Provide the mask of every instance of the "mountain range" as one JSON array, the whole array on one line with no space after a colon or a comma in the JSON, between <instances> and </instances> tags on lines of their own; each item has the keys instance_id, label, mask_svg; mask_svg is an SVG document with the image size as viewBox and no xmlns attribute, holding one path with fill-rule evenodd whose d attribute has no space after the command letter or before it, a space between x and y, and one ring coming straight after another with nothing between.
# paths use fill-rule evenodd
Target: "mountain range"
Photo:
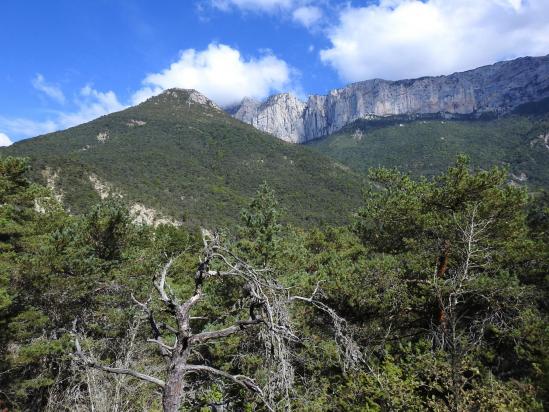
<instances>
[{"instance_id":1,"label":"mountain range","mask_svg":"<svg viewBox=\"0 0 549 412\"><path fill-rule=\"evenodd\" d=\"M276 95L261 103L247 98L240 105L224 110L196 90L170 89L138 105L69 129L22 141L0 150L0 155L26 156L31 160L33 178L51 188L58 199L73 213L82 213L102 198L115 197L126 203L137 221L155 225L162 223L216 226L229 226L238 223L239 213L262 183L266 182L274 189L287 222L302 226L347 223L360 205L368 168L377 166L396 167L415 176L431 176L448 167L460 153L468 153L475 168L502 164L510 169L510 183L525 186L534 191L549 188L549 56L522 58L451 75L399 81L369 80L331 91L327 96L311 96L306 103L289 93Z\"/></svg>"},{"instance_id":2,"label":"mountain range","mask_svg":"<svg viewBox=\"0 0 549 412\"><path fill-rule=\"evenodd\" d=\"M549 55L541 57L527 57L506 61L451 75L394 81L375 79L355 83L339 89L332 90L326 95L311 95L306 102L289 93L275 95L262 102L248 98L228 110L233 116L283 140L295 143L304 143L334 133L356 120L395 116L419 116L436 114L445 118L478 118L484 116L497 116L509 113L522 104L539 101L549 97Z\"/></svg>"},{"instance_id":3,"label":"mountain range","mask_svg":"<svg viewBox=\"0 0 549 412\"><path fill-rule=\"evenodd\" d=\"M121 199L129 206L136 220L152 224L167 223L216 226L232 225L238 221L240 212L264 181L276 192L286 221L306 225L317 225L323 222L344 223L360 202L362 176L338 162L310 148L286 143L231 117L206 97L193 90L171 89L138 105L66 130L18 142L0 151L0 155L27 156L31 161L33 178L48 186L72 213L81 213L102 198L113 197Z\"/></svg>"}]
</instances>

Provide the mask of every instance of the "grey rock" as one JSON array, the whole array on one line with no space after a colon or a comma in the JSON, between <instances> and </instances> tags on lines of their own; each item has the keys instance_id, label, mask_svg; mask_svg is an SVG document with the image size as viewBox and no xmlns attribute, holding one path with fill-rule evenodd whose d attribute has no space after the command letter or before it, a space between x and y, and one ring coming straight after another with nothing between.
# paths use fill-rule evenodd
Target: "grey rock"
<instances>
[{"instance_id":1,"label":"grey rock","mask_svg":"<svg viewBox=\"0 0 549 412\"><path fill-rule=\"evenodd\" d=\"M239 106L233 109L233 116L243 121L252 125L258 129L274 135L286 141L294 143L302 143L305 135L303 121L303 115L306 104L290 93L284 93L269 97L265 102L261 103L253 99L245 98Z\"/></svg>"},{"instance_id":2,"label":"grey rock","mask_svg":"<svg viewBox=\"0 0 549 412\"><path fill-rule=\"evenodd\" d=\"M302 143L336 132L355 120L401 115L417 115L436 114L446 118L465 115L478 116L489 113L499 115L508 113L521 104L538 101L549 97L549 55L541 57L525 57L446 76L431 77L394 81L375 79L351 84L343 88L332 90L326 96L312 95L305 103L291 94L287 93L272 96L262 103L246 98L242 103L229 111L234 117L289 142Z\"/></svg>"},{"instance_id":3,"label":"grey rock","mask_svg":"<svg viewBox=\"0 0 549 412\"><path fill-rule=\"evenodd\" d=\"M155 104L164 103L168 103L175 107L189 107L192 105L198 105L217 110L222 111L220 107L211 100L196 90L194 89L171 88L165 90L161 93L146 100Z\"/></svg>"}]
</instances>

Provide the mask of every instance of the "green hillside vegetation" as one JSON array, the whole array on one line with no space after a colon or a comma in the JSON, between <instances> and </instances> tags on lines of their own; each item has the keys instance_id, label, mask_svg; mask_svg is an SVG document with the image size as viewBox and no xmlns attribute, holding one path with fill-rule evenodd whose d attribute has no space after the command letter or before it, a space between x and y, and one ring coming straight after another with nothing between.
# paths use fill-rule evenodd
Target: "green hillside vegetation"
<instances>
[{"instance_id":1,"label":"green hillside vegetation","mask_svg":"<svg viewBox=\"0 0 549 412\"><path fill-rule=\"evenodd\" d=\"M278 194L284 219L303 225L319 224L323 222L342 223L349 220L349 214L358 204L361 194L361 178L332 160L308 148L285 143L234 119L212 106L189 101L189 91L170 90L139 105L70 129L21 142L2 150L0 154L30 157L35 180L46 184L45 170L55 183L56 191L62 194L64 203L75 213L82 213L100 199L88 176L93 175L122 195L127 205L138 203L189 224L227 225L234 224L241 208L262 182L267 182Z\"/></svg>"},{"instance_id":2,"label":"green hillside vegetation","mask_svg":"<svg viewBox=\"0 0 549 412\"><path fill-rule=\"evenodd\" d=\"M425 411L497 411L542 412L549 399L548 348L549 197L545 194L532 201L525 189L510 186L504 169L473 170L463 157L433 179L414 179L390 169L371 170L371 185L349 226L302 229L280 222L276 194L264 184L253 198L247 199L237 228L219 233L164 225L153 227L133 224L126 208L114 199L100 202L83 215L68 215L44 188L29 181L26 162L12 158L0 159L0 407L9 411L214 411ZM175 361L181 369L169 367Z\"/></svg>"},{"instance_id":3,"label":"green hillside vegetation","mask_svg":"<svg viewBox=\"0 0 549 412\"><path fill-rule=\"evenodd\" d=\"M549 187L549 115L546 107L539 104L524 107L519 113L497 119L473 120L449 120L430 118L417 119L401 118L356 121L340 132L323 139L313 141L309 145L322 153L330 156L357 171L365 172L372 167L395 167L414 176L432 176L446 169L459 153L468 154L473 165L480 167L488 167L494 165L507 165L512 174L511 179L520 184L526 184L532 188ZM528 180L520 181L523 172ZM529 114L533 111L544 113Z\"/></svg>"}]
</instances>

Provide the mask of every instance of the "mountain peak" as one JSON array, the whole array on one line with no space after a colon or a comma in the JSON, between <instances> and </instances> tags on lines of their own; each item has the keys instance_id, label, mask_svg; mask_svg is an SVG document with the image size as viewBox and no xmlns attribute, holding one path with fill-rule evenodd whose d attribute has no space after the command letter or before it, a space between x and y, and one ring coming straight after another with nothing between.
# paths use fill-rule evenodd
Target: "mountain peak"
<instances>
[{"instance_id":1,"label":"mountain peak","mask_svg":"<svg viewBox=\"0 0 549 412\"><path fill-rule=\"evenodd\" d=\"M33 172L40 181L56 180L52 184L74 214L84 212L89 203L110 195L123 194L122 200L146 221L156 223L162 221L183 222L187 224L225 226L236 222L240 212L260 184L266 180L278 193L286 194L281 203L295 222L307 224L321 218L327 221L344 223L348 214L340 212L354 210L360 202L360 188L349 190L356 178L352 172L338 168L331 159L305 148L286 144L261 132L249 125L232 118L195 90L169 89L137 106L101 117L83 125L30 140L0 150L1 155L11 154L31 157L33 164ZM44 167L49 167L42 177Z\"/></svg>"},{"instance_id":2,"label":"mountain peak","mask_svg":"<svg viewBox=\"0 0 549 412\"><path fill-rule=\"evenodd\" d=\"M266 105L277 103L281 101L285 101L295 103L301 103L305 104L299 98L292 93L290 92L284 92L286 93L281 93L270 96L264 103Z\"/></svg>"},{"instance_id":3,"label":"mountain peak","mask_svg":"<svg viewBox=\"0 0 549 412\"><path fill-rule=\"evenodd\" d=\"M189 105L196 104L219 110L221 110L221 108L206 96L194 89L175 88L171 88L165 90L160 94L149 99L152 103L158 103L185 104Z\"/></svg>"}]
</instances>

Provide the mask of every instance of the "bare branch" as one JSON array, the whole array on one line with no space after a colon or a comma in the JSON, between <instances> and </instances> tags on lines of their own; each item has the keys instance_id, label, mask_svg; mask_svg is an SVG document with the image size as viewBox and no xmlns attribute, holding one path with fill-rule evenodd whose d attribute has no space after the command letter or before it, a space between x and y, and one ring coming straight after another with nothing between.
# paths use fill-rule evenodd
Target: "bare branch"
<instances>
[{"instance_id":1,"label":"bare branch","mask_svg":"<svg viewBox=\"0 0 549 412\"><path fill-rule=\"evenodd\" d=\"M155 275L155 278L153 282L154 285L160 295L161 299L169 308L173 308L177 306L177 300L173 297L168 296L166 290L166 276L174 261L174 257L168 260L168 261L161 270L159 274Z\"/></svg>"},{"instance_id":2,"label":"bare branch","mask_svg":"<svg viewBox=\"0 0 549 412\"><path fill-rule=\"evenodd\" d=\"M158 339L147 339L147 342L154 343L160 346L161 348L166 350L169 351L169 355L171 355L171 351L175 349L177 345L177 340L173 347L166 344L162 341Z\"/></svg>"},{"instance_id":3,"label":"bare branch","mask_svg":"<svg viewBox=\"0 0 549 412\"><path fill-rule=\"evenodd\" d=\"M258 394L269 411L275 411L263 397L263 392L259 385L251 378L247 376L243 375L234 375L212 367L204 365L191 365L187 364L184 369L191 372L203 372L207 373L224 378L232 382L241 386L246 389Z\"/></svg>"},{"instance_id":4,"label":"bare branch","mask_svg":"<svg viewBox=\"0 0 549 412\"><path fill-rule=\"evenodd\" d=\"M171 356L171 351L174 348L171 348L162 341L162 338L159 324L155 320L152 310L150 309L148 305L151 300L151 297L144 303L139 302L132 293L131 296L132 300L139 306L141 307L143 311L147 316L150 325L152 330L153 339L148 340L158 344L162 356L166 357Z\"/></svg>"},{"instance_id":5,"label":"bare branch","mask_svg":"<svg viewBox=\"0 0 549 412\"><path fill-rule=\"evenodd\" d=\"M189 344L203 343L213 339L217 339L229 336L244 330L247 326L256 325L264 322L262 319L250 319L243 321L237 321L235 325L219 330L215 331L204 332L197 334L193 335L189 340Z\"/></svg>"},{"instance_id":6,"label":"bare branch","mask_svg":"<svg viewBox=\"0 0 549 412\"><path fill-rule=\"evenodd\" d=\"M334 339L337 345L340 358L344 371L347 369L355 369L359 364L364 363L364 357L358 345L354 340L351 333L349 333L346 320L338 315L332 308L320 301L313 299L314 295L318 293L318 283L311 297L307 298L299 296L292 296L288 299L302 301L309 303L329 316L332 322L334 329Z\"/></svg>"},{"instance_id":7,"label":"bare branch","mask_svg":"<svg viewBox=\"0 0 549 412\"><path fill-rule=\"evenodd\" d=\"M184 366L184 369L188 371L201 372L206 372L210 374L217 375L232 381L242 386L247 389L257 393L262 394L262 391L258 384L251 378L244 375L233 375L229 373L209 366L203 365L192 365L188 364Z\"/></svg>"},{"instance_id":8,"label":"bare branch","mask_svg":"<svg viewBox=\"0 0 549 412\"><path fill-rule=\"evenodd\" d=\"M162 380L139 372L128 369L122 368L114 368L101 365L91 360L89 360L83 364L86 366L112 373L128 375L159 386L159 387L164 388L166 383Z\"/></svg>"},{"instance_id":9,"label":"bare branch","mask_svg":"<svg viewBox=\"0 0 549 412\"><path fill-rule=\"evenodd\" d=\"M73 334L75 338L74 342L76 350L75 355L86 367L90 367L112 373L128 375L159 386L164 389L166 383L162 380L136 371L130 369L122 368L115 368L102 365L92 359L87 357L83 352L76 331L76 318L73 322Z\"/></svg>"}]
</instances>

